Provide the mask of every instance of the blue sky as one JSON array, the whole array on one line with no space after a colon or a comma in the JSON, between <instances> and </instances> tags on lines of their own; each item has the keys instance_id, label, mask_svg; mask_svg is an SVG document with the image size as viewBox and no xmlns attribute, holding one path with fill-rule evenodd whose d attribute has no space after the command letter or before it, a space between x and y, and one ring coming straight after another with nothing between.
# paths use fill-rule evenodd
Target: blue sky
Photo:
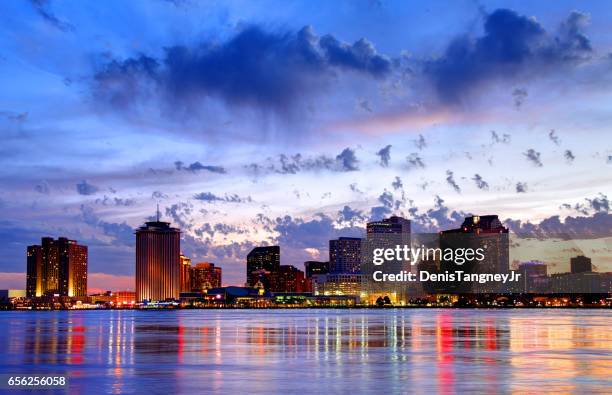
<instances>
[{"instance_id":1,"label":"blue sky","mask_svg":"<svg viewBox=\"0 0 612 395\"><path fill-rule=\"evenodd\" d=\"M196 261L211 261L223 266L226 284L244 282L244 257L254 244L280 243L283 263L302 267L303 260L325 258L327 239L341 235L359 235L366 221L395 213L413 219L416 230L429 231L454 227L464 214L496 214L520 231L527 222L550 232L570 232L577 226L599 229L597 236L608 237L611 226L608 197L612 192L611 98L612 72L612 7L605 2L486 2L282 2L273 1L203 2L188 1L66 2L37 0L0 3L0 181L0 285L17 287L24 279L26 246L46 235L72 237L90 246L90 287L129 286L134 271L132 230L153 214L158 202L165 219L183 229L182 249Z\"/></svg>"}]
</instances>

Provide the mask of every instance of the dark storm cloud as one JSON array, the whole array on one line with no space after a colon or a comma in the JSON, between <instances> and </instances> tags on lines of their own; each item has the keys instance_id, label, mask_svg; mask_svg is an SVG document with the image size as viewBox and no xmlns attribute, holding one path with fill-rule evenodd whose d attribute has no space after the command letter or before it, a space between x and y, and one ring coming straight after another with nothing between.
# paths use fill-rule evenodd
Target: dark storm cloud
<instances>
[{"instance_id":1,"label":"dark storm cloud","mask_svg":"<svg viewBox=\"0 0 612 395\"><path fill-rule=\"evenodd\" d=\"M515 188L517 193L526 193L527 191L527 183L521 182L517 182L516 186Z\"/></svg>"},{"instance_id":2,"label":"dark storm cloud","mask_svg":"<svg viewBox=\"0 0 612 395\"><path fill-rule=\"evenodd\" d=\"M36 11L41 18L54 27L64 32L69 32L74 30L74 28L69 22L62 21L55 16L50 10L50 0L30 0L30 2L33 6Z\"/></svg>"},{"instance_id":3,"label":"dark storm cloud","mask_svg":"<svg viewBox=\"0 0 612 395\"><path fill-rule=\"evenodd\" d=\"M570 150L565 150L564 157L568 163L573 163L573 162L575 159L575 157L572 151Z\"/></svg>"},{"instance_id":4,"label":"dark storm cloud","mask_svg":"<svg viewBox=\"0 0 612 395\"><path fill-rule=\"evenodd\" d=\"M446 178L447 183L458 193L461 193L461 189L456 182L454 178L454 174L453 171L449 170L447 170L446 173L447 177Z\"/></svg>"},{"instance_id":5,"label":"dark storm cloud","mask_svg":"<svg viewBox=\"0 0 612 395\"><path fill-rule=\"evenodd\" d=\"M592 52L590 41L582 32L589 19L586 15L575 11L563 22L557 32L550 34L534 19L507 9L498 9L484 17L484 35L474 38L467 35L458 37L450 43L441 57L426 64L425 73L432 81L441 99L447 102L459 102L462 97L480 88L482 84L492 80L512 78L561 69L589 58Z\"/></svg>"},{"instance_id":6,"label":"dark storm cloud","mask_svg":"<svg viewBox=\"0 0 612 395\"><path fill-rule=\"evenodd\" d=\"M389 162L391 158L390 153L391 148L392 146L391 145L387 145L376 153L376 155L380 157L380 165L383 167L388 167Z\"/></svg>"},{"instance_id":7,"label":"dark storm cloud","mask_svg":"<svg viewBox=\"0 0 612 395\"><path fill-rule=\"evenodd\" d=\"M186 171L195 173L201 171L207 171L220 174L224 174L227 173L226 169L220 166L204 165L197 161L187 166L186 167L182 161L176 161L174 163L176 170L182 171Z\"/></svg>"},{"instance_id":8,"label":"dark storm cloud","mask_svg":"<svg viewBox=\"0 0 612 395\"><path fill-rule=\"evenodd\" d=\"M541 161L541 154L533 149L528 149L523 155L531 162L536 166L538 167L542 167L543 165Z\"/></svg>"},{"instance_id":9,"label":"dark storm cloud","mask_svg":"<svg viewBox=\"0 0 612 395\"><path fill-rule=\"evenodd\" d=\"M253 24L245 28L227 41L220 43L206 42L190 47L178 45L165 48L165 56L160 60L144 55L120 61L113 60L97 73L94 86L97 96L108 100L113 103L119 103L144 84L152 83L174 101L190 102L208 97L219 97L229 104L246 105L277 110L285 110L293 103L315 89L323 88L326 82L337 72L348 71L379 79L390 73L392 64L388 58L378 53L369 41L361 39L353 44L344 43L329 35L318 37L308 25L297 32L283 31L269 31ZM121 90L119 84L126 81L126 90Z\"/></svg>"},{"instance_id":10,"label":"dark storm cloud","mask_svg":"<svg viewBox=\"0 0 612 395\"><path fill-rule=\"evenodd\" d=\"M81 182L76 184L76 189L79 194L84 195L92 195L96 193L99 189L98 187L88 183L86 180L81 181Z\"/></svg>"},{"instance_id":11,"label":"dark storm cloud","mask_svg":"<svg viewBox=\"0 0 612 395\"><path fill-rule=\"evenodd\" d=\"M482 190L487 190L489 189L489 185L479 174L475 174L473 178L471 179L475 181L477 187Z\"/></svg>"},{"instance_id":12,"label":"dark storm cloud","mask_svg":"<svg viewBox=\"0 0 612 395\"><path fill-rule=\"evenodd\" d=\"M586 203L577 203L573 204L566 203L562 204L560 208L562 208L570 210L574 210L584 215L587 215L591 212L597 213L602 212L608 213L612 204L606 195L600 192L599 195L593 198L585 198Z\"/></svg>"},{"instance_id":13,"label":"dark storm cloud","mask_svg":"<svg viewBox=\"0 0 612 395\"><path fill-rule=\"evenodd\" d=\"M241 203L248 203L252 202L252 198L249 196L245 197L241 197L236 194L226 194L223 196L216 195L210 192L203 192L195 194L193 198L200 201L212 203L215 202Z\"/></svg>"}]
</instances>

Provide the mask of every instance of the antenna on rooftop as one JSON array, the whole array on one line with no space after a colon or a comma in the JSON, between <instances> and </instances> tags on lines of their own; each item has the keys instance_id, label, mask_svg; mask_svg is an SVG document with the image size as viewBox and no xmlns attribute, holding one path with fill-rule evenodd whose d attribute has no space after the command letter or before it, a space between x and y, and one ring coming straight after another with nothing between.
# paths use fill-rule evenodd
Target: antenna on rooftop
<instances>
[{"instance_id":1,"label":"antenna on rooftop","mask_svg":"<svg viewBox=\"0 0 612 395\"><path fill-rule=\"evenodd\" d=\"M157 212L156 210L157 222L161 221L160 220L160 214L159 207L159 203L157 203Z\"/></svg>"}]
</instances>

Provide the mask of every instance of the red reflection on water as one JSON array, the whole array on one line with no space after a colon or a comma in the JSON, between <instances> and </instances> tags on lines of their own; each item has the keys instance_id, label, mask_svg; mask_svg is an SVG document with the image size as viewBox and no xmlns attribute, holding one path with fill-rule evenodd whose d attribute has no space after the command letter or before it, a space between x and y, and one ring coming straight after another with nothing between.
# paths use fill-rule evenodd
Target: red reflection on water
<instances>
[{"instance_id":1,"label":"red reflection on water","mask_svg":"<svg viewBox=\"0 0 612 395\"><path fill-rule=\"evenodd\" d=\"M436 340L438 360L437 373L438 388L439 392L445 394L455 392L453 391L455 379L453 365L454 358L452 353L453 347L453 326L452 319L449 315L443 314L438 314L436 321Z\"/></svg>"}]
</instances>

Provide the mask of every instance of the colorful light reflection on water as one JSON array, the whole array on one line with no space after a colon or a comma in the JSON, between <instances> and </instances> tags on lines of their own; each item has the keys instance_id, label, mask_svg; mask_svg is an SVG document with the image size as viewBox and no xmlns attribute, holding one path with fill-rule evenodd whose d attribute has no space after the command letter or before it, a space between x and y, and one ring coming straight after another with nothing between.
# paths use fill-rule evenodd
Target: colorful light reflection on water
<instances>
[{"instance_id":1,"label":"colorful light reflection on water","mask_svg":"<svg viewBox=\"0 0 612 395\"><path fill-rule=\"evenodd\" d=\"M70 377L69 393L163 393L167 394L300 392L305 393L464 393L603 392L612 391L612 333L609 329L612 313L605 310L475 310L409 309L357 310L219 310L2 312L0 318L4 332L0 345L3 357L0 372L10 374L64 374Z\"/></svg>"}]
</instances>

